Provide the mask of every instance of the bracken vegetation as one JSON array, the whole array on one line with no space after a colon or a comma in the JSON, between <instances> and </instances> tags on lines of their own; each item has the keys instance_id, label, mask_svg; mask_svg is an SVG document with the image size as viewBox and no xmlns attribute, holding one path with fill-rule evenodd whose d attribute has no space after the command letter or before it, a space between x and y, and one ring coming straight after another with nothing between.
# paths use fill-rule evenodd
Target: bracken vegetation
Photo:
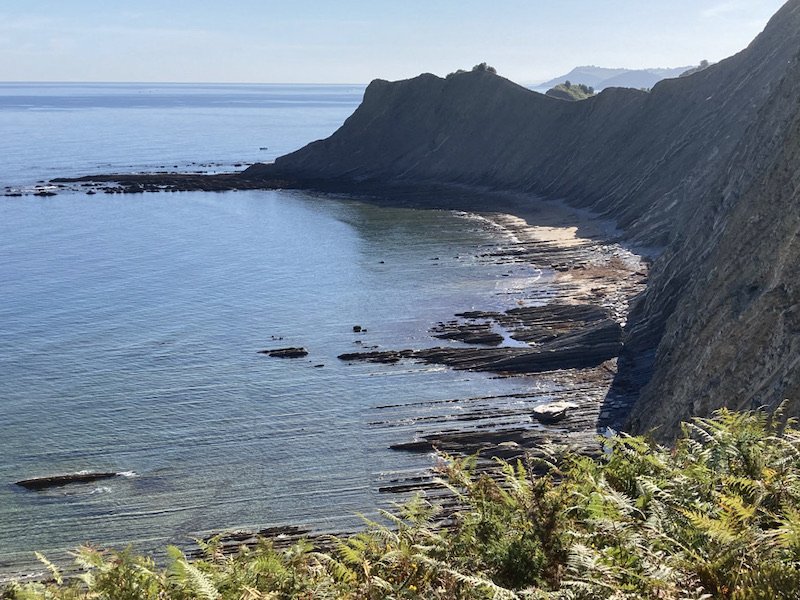
<instances>
[{"instance_id":1,"label":"bracken vegetation","mask_svg":"<svg viewBox=\"0 0 800 600\"><path fill-rule=\"evenodd\" d=\"M203 545L204 558L190 563L177 548L169 548L169 566L160 569L152 559L127 552L106 552L84 547L75 553L83 575L64 582L57 568L43 559L53 575L51 583L14 584L0 594L3 599L102 600L248 600L334 598L351 599L463 599L496 598L608 599L645 598L682 600L709 598L750 599L799 598L800 591L800 434L794 421L760 412L734 413L722 410L712 418L685 423L683 436L672 449L650 445L643 439L622 435L604 440L603 458L595 459L549 451L550 459L514 464L499 463L496 474L476 474L476 458L444 461L443 481L458 499L460 509L444 521L439 509L420 496L386 517L386 524L368 522L364 531L350 538L334 539L323 553L305 541L279 552L268 541L226 557L215 540Z\"/></svg>"}]
</instances>

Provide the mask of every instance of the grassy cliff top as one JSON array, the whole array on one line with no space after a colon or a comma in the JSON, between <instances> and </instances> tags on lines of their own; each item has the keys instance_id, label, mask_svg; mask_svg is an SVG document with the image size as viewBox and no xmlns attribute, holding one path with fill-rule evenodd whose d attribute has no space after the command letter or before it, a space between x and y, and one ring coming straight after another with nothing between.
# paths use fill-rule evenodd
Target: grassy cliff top
<instances>
[{"instance_id":1,"label":"grassy cliff top","mask_svg":"<svg viewBox=\"0 0 800 600\"><path fill-rule=\"evenodd\" d=\"M594 88L581 84L573 84L568 81L557 85L546 92L546 95L552 97L570 101L578 101L587 99L595 95Z\"/></svg>"}]
</instances>

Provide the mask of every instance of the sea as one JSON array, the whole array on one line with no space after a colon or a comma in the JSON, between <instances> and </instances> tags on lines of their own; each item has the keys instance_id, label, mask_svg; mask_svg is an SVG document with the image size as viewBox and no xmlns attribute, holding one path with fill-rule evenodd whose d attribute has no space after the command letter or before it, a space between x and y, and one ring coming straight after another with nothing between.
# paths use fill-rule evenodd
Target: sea
<instances>
[{"instance_id":1,"label":"sea","mask_svg":"<svg viewBox=\"0 0 800 600\"><path fill-rule=\"evenodd\" d=\"M169 543L190 547L192 539L222 531L302 524L316 531L347 531L399 498L378 489L431 467L436 457L392 451L391 444L415 440L445 399L449 411L465 410L467 399L530 393L530 381L402 362L394 365L344 363L336 356L361 349L423 348L450 343L432 337L430 327L464 310L509 308L533 286L547 286L548 274L522 265L511 270L484 257L485 249L502 244L507 234L481 217L463 212L385 207L344 196L298 191L187 192L122 195L57 190L57 196L0 196L0 575L36 573L34 550L64 562L79 544L158 551ZM51 178L113 172L228 172L281 155L333 133L360 104L363 85L269 85L2 83L0 87L0 188L24 192L47 189ZM18 480L81 471L110 471L121 475L105 480L32 492L15 484ZM270 358L260 350L303 346L310 354L298 359Z\"/></svg>"}]
</instances>

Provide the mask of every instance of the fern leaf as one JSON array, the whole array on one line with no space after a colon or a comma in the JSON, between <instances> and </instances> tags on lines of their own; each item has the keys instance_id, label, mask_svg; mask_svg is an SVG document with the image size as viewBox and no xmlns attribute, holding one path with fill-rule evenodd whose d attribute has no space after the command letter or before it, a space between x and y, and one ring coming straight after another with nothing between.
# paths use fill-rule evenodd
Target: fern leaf
<instances>
[{"instance_id":1,"label":"fern leaf","mask_svg":"<svg viewBox=\"0 0 800 600\"><path fill-rule=\"evenodd\" d=\"M218 600L219 596L219 592L210 577L192 564L188 562L184 561L182 565L191 588L196 592L205 600Z\"/></svg>"},{"instance_id":2,"label":"fern leaf","mask_svg":"<svg viewBox=\"0 0 800 600\"><path fill-rule=\"evenodd\" d=\"M55 582L59 585L63 585L63 579L60 571L56 565L46 558L43 554L39 552L34 552L36 558L47 568Z\"/></svg>"}]
</instances>

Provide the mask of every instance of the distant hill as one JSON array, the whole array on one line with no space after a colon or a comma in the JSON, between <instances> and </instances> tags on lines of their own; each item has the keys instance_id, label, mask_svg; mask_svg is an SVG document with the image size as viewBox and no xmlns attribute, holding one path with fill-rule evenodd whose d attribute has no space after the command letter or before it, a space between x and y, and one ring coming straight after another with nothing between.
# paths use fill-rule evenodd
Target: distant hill
<instances>
[{"instance_id":1,"label":"distant hill","mask_svg":"<svg viewBox=\"0 0 800 600\"><path fill-rule=\"evenodd\" d=\"M675 68L630 69L616 68L606 68L594 66L580 66L564 75L531 87L537 91L545 92L559 84L569 81L574 84L581 84L592 87L597 91L610 87L628 87L637 89L650 88L663 79L678 77L695 66L687 66Z\"/></svg>"}]
</instances>

